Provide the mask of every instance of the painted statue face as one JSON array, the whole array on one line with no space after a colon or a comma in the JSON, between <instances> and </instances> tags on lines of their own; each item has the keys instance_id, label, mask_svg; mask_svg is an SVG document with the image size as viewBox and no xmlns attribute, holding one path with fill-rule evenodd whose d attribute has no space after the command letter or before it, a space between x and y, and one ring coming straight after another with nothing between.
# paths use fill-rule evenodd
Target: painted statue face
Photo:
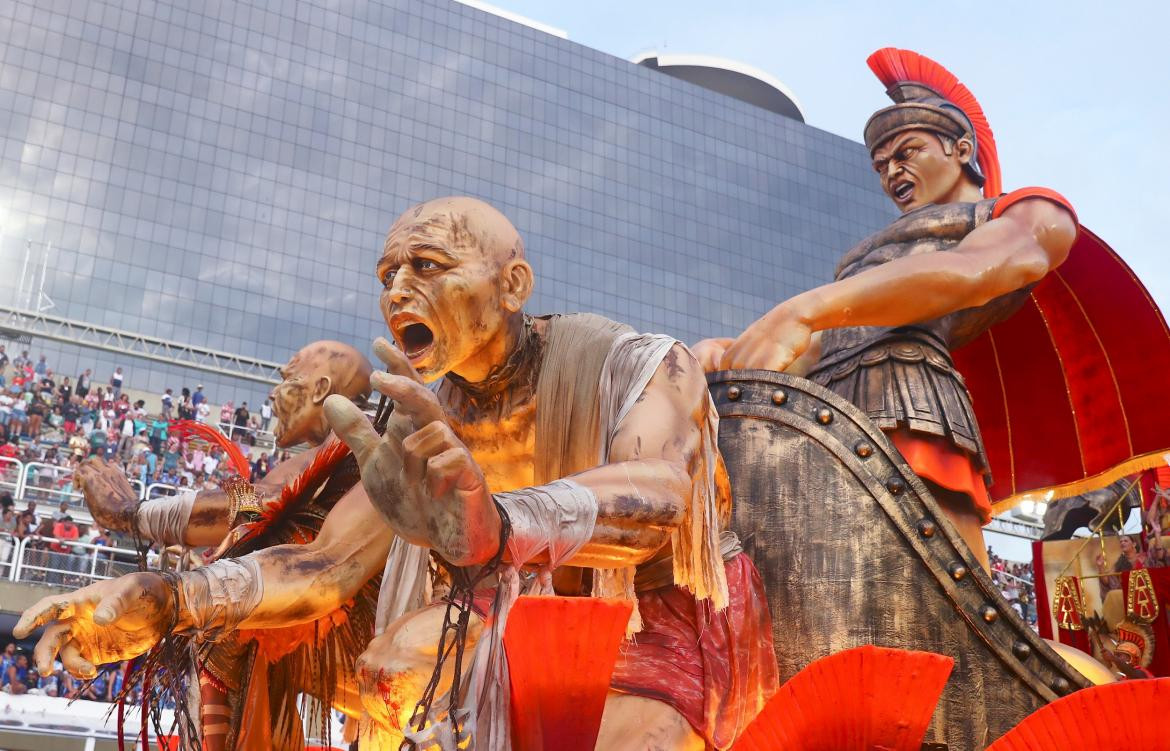
<instances>
[{"instance_id":1,"label":"painted statue face","mask_svg":"<svg viewBox=\"0 0 1170 751\"><path fill-rule=\"evenodd\" d=\"M515 302L502 290L502 268L522 256L523 250L513 228L498 212L473 199L440 199L413 208L394 222L375 272L383 287L379 305L393 338L423 379L430 382L451 371L471 380L507 355L503 348L508 320L524 301Z\"/></svg>"},{"instance_id":2,"label":"painted statue face","mask_svg":"<svg viewBox=\"0 0 1170 751\"><path fill-rule=\"evenodd\" d=\"M970 157L970 143L964 140L955 143L948 153L938 135L927 130L911 130L895 134L873 151L872 162L886 193L903 213L928 204L943 204L962 200L966 188L974 188L976 196L973 200L978 200L978 188L964 171L963 166Z\"/></svg>"},{"instance_id":3,"label":"painted statue face","mask_svg":"<svg viewBox=\"0 0 1170 751\"><path fill-rule=\"evenodd\" d=\"M319 444L328 432L322 432L321 424L323 419L322 404L313 399L314 383L321 365L306 355L305 350L301 350L293 356L281 370L282 381L272 390L270 397L273 401L273 410L277 420L274 430L275 444L282 447L293 446L303 442Z\"/></svg>"},{"instance_id":4,"label":"painted statue face","mask_svg":"<svg viewBox=\"0 0 1170 751\"><path fill-rule=\"evenodd\" d=\"M322 409L325 398L332 393L338 393L350 399L368 394L371 368L365 356L351 346L336 341L318 341L305 346L295 354L281 370L282 380L269 395L277 422L274 429L275 443L280 447L293 446L303 442L317 446L324 441L330 430Z\"/></svg>"}]
</instances>

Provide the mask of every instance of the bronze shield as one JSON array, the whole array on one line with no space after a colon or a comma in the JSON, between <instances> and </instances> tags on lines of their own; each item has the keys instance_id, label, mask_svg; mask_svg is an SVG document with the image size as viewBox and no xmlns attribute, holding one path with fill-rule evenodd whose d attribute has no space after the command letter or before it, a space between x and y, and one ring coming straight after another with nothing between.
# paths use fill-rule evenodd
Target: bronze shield
<instances>
[{"instance_id":1,"label":"bronze shield","mask_svg":"<svg viewBox=\"0 0 1170 751\"><path fill-rule=\"evenodd\" d=\"M732 525L766 582L782 681L816 659L840 650L867 644L935 652L957 660L926 739L960 751L981 749L1045 703L1088 684L1020 619L970 554L925 487L881 431L848 401L805 379L767 371L730 371L708 375L709 385L720 415L720 447L730 474L735 504Z\"/></svg>"}]
</instances>

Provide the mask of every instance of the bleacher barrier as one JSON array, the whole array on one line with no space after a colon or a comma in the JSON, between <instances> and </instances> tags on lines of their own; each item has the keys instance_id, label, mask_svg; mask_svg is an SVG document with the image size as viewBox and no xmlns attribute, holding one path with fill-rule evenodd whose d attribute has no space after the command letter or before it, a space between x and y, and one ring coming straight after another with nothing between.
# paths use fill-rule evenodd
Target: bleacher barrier
<instances>
[{"instance_id":1,"label":"bleacher barrier","mask_svg":"<svg viewBox=\"0 0 1170 751\"><path fill-rule=\"evenodd\" d=\"M73 541L59 541L55 538L30 535L15 544L15 551L7 568L9 580L16 582L50 584L75 588L137 571L137 554L133 550ZM53 548L53 544L70 549L67 553Z\"/></svg>"}]
</instances>

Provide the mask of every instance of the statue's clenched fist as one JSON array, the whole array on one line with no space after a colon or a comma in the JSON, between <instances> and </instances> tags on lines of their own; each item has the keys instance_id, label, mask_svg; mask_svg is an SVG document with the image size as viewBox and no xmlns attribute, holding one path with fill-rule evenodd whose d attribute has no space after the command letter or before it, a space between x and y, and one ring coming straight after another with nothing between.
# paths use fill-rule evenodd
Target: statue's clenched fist
<instances>
[{"instance_id":1,"label":"statue's clenched fist","mask_svg":"<svg viewBox=\"0 0 1170 751\"><path fill-rule=\"evenodd\" d=\"M135 532L134 521L139 499L138 494L131 486L123 471L115 464L111 464L95 456L84 460L75 472L77 483L84 494L86 503L96 522L101 526L113 530L130 533Z\"/></svg>"},{"instance_id":2,"label":"statue's clenched fist","mask_svg":"<svg viewBox=\"0 0 1170 751\"><path fill-rule=\"evenodd\" d=\"M47 626L34 651L35 664L41 673L47 675L52 672L54 659L59 653L64 668L76 677L89 678L96 674L96 666L135 657L146 652L165 636L176 612L173 594L165 580L157 574L136 573L96 583L73 592L53 595L43 598L23 613L14 630L17 639L25 638L39 626Z\"/></svg>"}]
</instances>

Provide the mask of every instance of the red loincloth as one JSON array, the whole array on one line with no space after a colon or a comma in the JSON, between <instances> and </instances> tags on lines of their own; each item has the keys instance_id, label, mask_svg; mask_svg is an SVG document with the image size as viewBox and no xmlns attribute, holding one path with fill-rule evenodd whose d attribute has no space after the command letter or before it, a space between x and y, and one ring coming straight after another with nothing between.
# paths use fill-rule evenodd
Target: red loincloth
<instances>
[{"instance_id":1,"label":"red loincloth","mask_svg":"<svg viewBox=\"0 0 1170 751\"><path fill-rule=\"evenodd\" d=\"M610 685L615 691L662 701L679 711L704 739L718 749L727 749L779 688L778 670L773 645L770 615L761 578L748 556L742 552L724 563L729 589L729 607L718 613L712 613L708 601L699 602L686 590L674 585L637 594L643 629L622 646Z\"/></svg>"}]
</instances>

